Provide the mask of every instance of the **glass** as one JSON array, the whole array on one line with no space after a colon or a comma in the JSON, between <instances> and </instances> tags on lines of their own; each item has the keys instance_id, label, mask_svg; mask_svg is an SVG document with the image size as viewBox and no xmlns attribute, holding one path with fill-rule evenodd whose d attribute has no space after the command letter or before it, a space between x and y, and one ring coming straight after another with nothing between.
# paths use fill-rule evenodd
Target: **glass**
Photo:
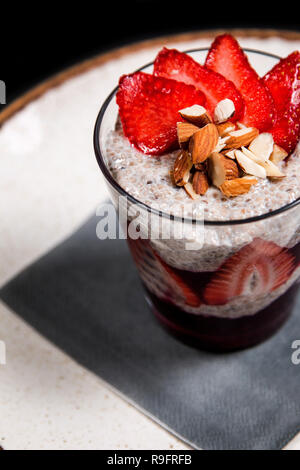
<instances>
[{"instance_id":1,"label":"glass","mask_svg":"<svg viewBox=\"0 0 300 470\"><path fill-rule=\"evenodd\" d=\"M155 315L167 329L182 340L200 348L218 351L228 351L250 347L268 338L280 328L290 315L295 301L300 271L300 216L299 199L290 204L272 212L246 219L222 221L205 220L201 227L197 226L197 221L192 219L185 220L186 230L183 237L156 238L166 223L170 222L172 233L181 233L182 219L149 207L128 194L113 178L107 166L105 148L107 133L114 128L119 113L115 100L116 88L102 106L97 119L94 134L94 146L98 163L107 183L113 203L118 211L120 210L120 196L127 198L128 209L138 208L141 215L139 225L140 237L136 239L128 237L127 241L141 278L147 298ZM261 76L273 67L280 57L258 51L246 50L251 63ZM195 59L203 64L207 49L186 51ZM203 238L203 246L199 248L191 246L187 250L187 243L194 239L198 230ZM129 209L127 215L127 229L135 220ZM149 64L140 69L151 73L153 64ZM263 55L263 61L256 60Z\"/></svg>"}]
</instances>

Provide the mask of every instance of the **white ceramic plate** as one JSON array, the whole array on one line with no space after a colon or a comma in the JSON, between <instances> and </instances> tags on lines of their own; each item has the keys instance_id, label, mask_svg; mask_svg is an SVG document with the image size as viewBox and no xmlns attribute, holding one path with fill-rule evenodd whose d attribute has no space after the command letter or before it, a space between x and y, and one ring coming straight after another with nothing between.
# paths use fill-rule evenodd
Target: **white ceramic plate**
<instances>
[{"instance_id":1,"label":"white ceramic plate","mask_svg":"<svg viewBox=\"0 0 300 470\"><path fill-rule=\"evenodd\" d=\"M101 104L123 73L129 73L153 59L157 51L165 44L183 50L208 46L216 32L196 33L150 41L117 50L83 63L52 78L19 99L0 114L0 121L3 125L0 131L0 285L71 233L95 208L106 196L106 189L93 153L92 138L94 123ZM0 338L7 343L7 366L0 366L0 445L7 449L31 449L114 448L150 449L187 448L184 444L116 395L99 379L78 365L26 325L2 304L0 304ZM300 47L300 36L292 33L279 37L276 32L256 31L252 34L243 31L239 33L242 46L261 50L283 56ZM299 437L292 445L300 450Z\"/></svg>"}]
</instances>

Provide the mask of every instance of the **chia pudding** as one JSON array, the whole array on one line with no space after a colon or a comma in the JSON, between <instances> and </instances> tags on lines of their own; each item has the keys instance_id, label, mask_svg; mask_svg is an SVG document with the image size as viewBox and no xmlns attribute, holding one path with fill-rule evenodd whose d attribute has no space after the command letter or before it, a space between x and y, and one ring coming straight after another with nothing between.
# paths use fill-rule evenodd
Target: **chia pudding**
<instances>
[{"instance_id":1,"label":"chia pudding","mask_svg":"<svg viewBox=\"0 0 300 470\"><path fill-rule=\"evenodd\" d=\"M289 316L295 299L300 271L300 211L298 206L290 204L300 198L300 144L295 144L288 157L275 163L279 172L285 176L279 178L257 177L255 183L243 193L231 198L213 183L208 172L209 188L195 200L174 179L174 169L180 153L190 151L180 149L150 155L142 151L129 139L123 113L114 127L107 132L102 152L105 157L105 163L112 177L125 192L147 206L175 216L208 221L202 228L203 241L200 247L187 250L187 243L195 239L195 227L190 223L183 238L149 237L142 224L139 225L140 237L136 239L128 238L128 244L155 314L170 331L182 339L202 348L218 350L233 350L251 346L265 339L275 332ZM239 174L236 180L249 176L254 179L255 174L249 173L237 162ZM150 220L158 235L161 229L161 217L157 216ZM115 190L112 197L117 204ZM279 210L288 205L292 206L285 210ZM129 214L128 225L133 220Z\"/></svg>"},{"instance_id":2,"label":"chia pudding","mask_svg":"<svg viewBox=\"0 0 300 470\"><path fill-rule=\"evenodd\" d=\"M273 211L294 201L300 196L300 144L287 161L282 161L278 165L286 177L276 182L271 182L267 179L261 179L250 189L249 193L233 198L226 198L216 187L210 187L205 194L196 203L183 191L174 184L170 174L179 151L152 158L140 152L130 145L123 132L119 121L115 129L108 134L106 146L107 150L106 154L109 169L122 188L138 200L149 206L155 207L159 204L160 209L164 212L180 216L184 210L187 216L191 217L204 216L206 220L219 221L242 219L261 215Z\"/></svg>"}]
</instances>

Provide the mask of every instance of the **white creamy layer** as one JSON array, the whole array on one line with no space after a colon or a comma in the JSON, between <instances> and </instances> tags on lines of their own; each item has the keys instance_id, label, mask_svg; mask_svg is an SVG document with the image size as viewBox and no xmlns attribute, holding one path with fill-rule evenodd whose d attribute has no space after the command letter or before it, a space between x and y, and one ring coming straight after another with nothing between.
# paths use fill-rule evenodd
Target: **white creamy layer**
<instances>
[{"instance_id":1,"label":"white creamy layer","mask_svg":"<svg viewBox=\"0 0 300 470\"><path fill-rule=\"evenodd\" d=\"M133 148L119 128L109 133L107 143L107 164L113 176L126 191L137 199L152 207L158 208L162 211L176 215L202 219L224 221L258 216L272 211L292 202L300 196L300 172L298 168L300 161L300 143L288 162L281 163L281 168L287 177L275 183L267 179L259 179L258 183L250 189L249 193L233 198L227 198L217 188L211 187L205 195L194 201L187 195L183 188L176 187L172 182L170 174L178 151L159 157L147 156ZM272 241L283 247L293 247L300 241L300 206L283 214L247 224L224 226L205 226L202 249L186 250L186 242L196 240L195 229L190 223L186 228L185 235L182 239L151 240L153 247L167 263L177 268L193 271L214 271L230 256L247 244L251 243L256 237ZM161 233L161 224L166 222L154 217L150 222L154 233Z\"/></svg>"}]
</instances>

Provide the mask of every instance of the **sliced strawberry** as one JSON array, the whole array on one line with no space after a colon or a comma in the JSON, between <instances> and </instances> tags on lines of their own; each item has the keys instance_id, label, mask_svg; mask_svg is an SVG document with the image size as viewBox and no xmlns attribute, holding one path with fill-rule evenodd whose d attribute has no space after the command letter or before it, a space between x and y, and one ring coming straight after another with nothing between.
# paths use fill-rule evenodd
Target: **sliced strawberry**
<instances>
[{"instance_id":1,"label":"sliced strawberry","mask_svg":"<svg viewBox=\"0 0 300 470\"><path fill-rule=\"evenodd\" d=\"M205 66L210 69L221 74L227 79L232 81L243 97L245 104L245 109L244 116L241 122L248 126L252 126L257 128L261 131L265 131L272 127L275 117L275 110L273 101L270 92L264 85L262 80L251 66L247 57L239 45L236 39L228 34L217 36L213 43L207 56Z\"/></svg>"},{"instance_id":2,"label":"sliced strawberry","mask_svg":"<svg viewBox=\"0 0 300 470\"><path fill-rule=\"evenodd\" d=\"M267 73L263 79L264 84L270 91L273 98L277 113L277 118L274 126L270 131L273 135L275 142L289 153L293 151L300 137L300 51L295 51L287 57L279 62L271 71Z\"/></svg>"},{"instance_id":3,"label":"sliced strawberry","mask_svg":"<svg viewBox=\"0 0 300 470\"><path fill-rule=\"evenodd\" d=\"M212 305L224 305L237 296L246 295L253 295L253 298L261 294L266 294L275 290L287 281L295 268L295 257L288 250L281 247L272 242L265 241L261 239L255 239L252 243L243 248L224 263L206 286L204 294L205 303Z\"/></svg>"},{"instance_id":4,"label":"sliced strawberry","mask_svg":"<svg viewBox=\"0 0 300 470\"><path fill-rule=\"evenodd\" d=\"M156 57L154 64L154 75L176 80L184 83L193 85L204 93L207 101L206 106L209 113L213 116L214 110L217 104L223 99L228 98L234 102L235 108L235 113L232 120L234 121L242 119L244 108L244 103L240 93L232 82L228 80L218 73L208 69L198 63L190 56L175 49L171 49L163 48Z\"/></svg>"},{"instance_id":5,"label":"sliced strawberry","mask_svg":"<svg viewBox=\"0 0 300 470\"><path fill-rule=\"evenodd\" d=\"M173 286L170 286L169 277L174 281L178 289L177 295L181 295L186 304L195 307L199 306L201 304L201 300L194 291L182 278L175 268L172 268L162 260L160 256L155 252L149 243L149 241L138 238L137 240L133 240L128 236L127 240L131 253L143 280L147 277L146 285L148 286L152 284L154 276L153 275L153 271L155 271L155 276L156 282L159 278L160 289L161 287L161 293L164 293L166 300L172 300L174 296L172 290L174 291ZM158 270L163 267L164 276L160 276ZM150 276L150 271L151 273L152 279Z\"/></svg>"},{"instance_id":6,"label":"sliced strawberry","mask_svg":"<svg viewBox=\"0 0 300 470\"><path fill-rule=\"evenodd\" d=\"M202 303L201 300L194 290L188 285L176 271L176 269L171 267L163 260L160 257L157 253L153 253L159 262L162 267L166 272L175 282L181 294L184 299L186 304L190 306L197 307Z\"/></svg>"},{"instance_id":7,"label":"sliced strawberry","mask_svg":"<svg viewBox=\"0 0 300 470\"><path fill-rule=\"evenodd\" d=\"M119 111L124 133L131 143L138 149L147 154L160 155L168 151L178 147L176 127L176 123L182 120L178 112L182 108L188 107L194 104L205 105L205 97L201 91L195 89L195 87L164 78L157 77L141 72L135 73L121 77L119 84L119 89L117 95L117 102L119 106Z\"/></svg>"}]
</instances>

